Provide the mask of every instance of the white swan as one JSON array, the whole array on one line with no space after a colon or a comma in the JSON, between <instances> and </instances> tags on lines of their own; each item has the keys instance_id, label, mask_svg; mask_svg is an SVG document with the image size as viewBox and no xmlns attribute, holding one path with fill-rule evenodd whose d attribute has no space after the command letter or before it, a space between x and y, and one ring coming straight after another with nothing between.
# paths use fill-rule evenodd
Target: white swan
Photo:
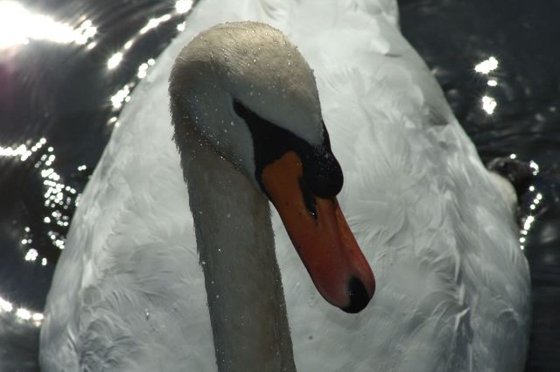
<instances>
[{"instance_id":1,"label":"white swan","mask_svg":"<svg viewBox=\"0 0 560 372\"><path fill-rule=\"evenodd\" d=\"M123 113L103 157L83 195L49 294L41 336L41 364L44 371L216 371L293 371L351 371L521 371L524 365L529 317L529 284L527 264L519 249L512 209L481 163L474 148L452 114L430 72L398 32L396 3L388 0L355 1L229 1L202 0L191 14L186 31L167 49ZM377 288L372 302L359 314L347 314L320 298L275 211L270 225L268 205L261 186L281 212L289 230L309 228L288 218L282 202L298 202L284 197L282 189L291 188L308 196L300 200L306 219L322 213L323 203L306 192L325 195L338 191L336 168L327 151L321 118L329 130L333 151L343 168L345 183L338 199L358 243L375 272ZM364 307L374 287L366 265L342 255L340 267L329 262L324 266L335 270L333 278L300 251L317 287L328 301L340 307ZM285 32L314 70L317 86L306 62L278 31L260 24L238 23L221 26L199 37L180 55L172 77L173 115L182 161L172 139L166 82L175 56L195 35L219 22L247 19L268 22ZM307 168L325 166L304 177L320 177L306 185L288 183L300 171L296 154ZM347 290L349 272L360 278L362 304L353 306ZM354 246L343 227L341 247ZM311 149L322 148L323 157L313 158ZM294 233L294 242L315 243ZM288 332L282 294L282 285L290 328ZM282 283L275 263L272 230ZM273 130L275 141L265 141ZM188 192L182 177L188 177Z\"/></svg>"}]
</instances>

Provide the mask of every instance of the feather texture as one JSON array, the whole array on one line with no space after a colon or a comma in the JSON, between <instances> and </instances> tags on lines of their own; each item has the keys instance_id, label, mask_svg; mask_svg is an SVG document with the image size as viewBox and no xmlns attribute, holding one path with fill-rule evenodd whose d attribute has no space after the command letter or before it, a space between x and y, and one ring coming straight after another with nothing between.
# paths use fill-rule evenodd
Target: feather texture
<instances>
[{"instance_id":1,"label":"feather texture","mask_svg":"<svg viewBox=\"0 0 560 372\"><path fill-rule=\"evenodd\" d=\"M499 193L471 143L455 119L430 71L400 34L395 0L298 1L251 0L223 2L207 0L199 2L188 20L186 31L165 51L124 110L105 153L83 195L51 288L41 338L41 361L44 371L155 371L216 371L216 366L202 270L199 265L191 212L178 154L173 142L167 100L167 80L175 55L199 32L223 21L254 20L269 23L285 32L314 69L326 125L330 133L333 150L344 170L345 182L339 201L357 239L376 274L377 288L373 303L358 315L347 315L325 303L313 287L276 213L272 215L278 261L281 269L297 369L304 371L521 371L524 365L529 319L529 269L516 240L518 232L508 201Z\"/></svg>"}]
</instances>

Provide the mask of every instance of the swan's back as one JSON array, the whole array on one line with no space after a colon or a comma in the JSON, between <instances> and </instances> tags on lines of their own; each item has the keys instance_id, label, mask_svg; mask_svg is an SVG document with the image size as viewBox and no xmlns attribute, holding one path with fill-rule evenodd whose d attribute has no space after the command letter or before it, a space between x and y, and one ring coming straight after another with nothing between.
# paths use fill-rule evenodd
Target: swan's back
<instances>
[{"instance_id":1,"label":"swan's back","mask_svg":"<svg viewBox=\"0 0 560 372\"><path fill-rule=\"evenodd\" d=\"M377 290L372 304L357 316L345 314L325 303L315 291L277 216L273 220L297 367L302 371L344 370L351 371L522 371L527 341L529 282L527 264L517 244L517 231L510 207L496 190L470 142L458 124L428 69L399 33L395 1L260 1L222 2L207 0L199 2L187 22L187 30L167 49L124 110L105 153L83 195L51 288L42 335L42 362L45 370L78 370L78 364L91 370L138 371L214 371L216 367L202 273L199 265L187 194L172 136L167 95L167 79L171 65L179 50L197 33L223 21L258 20L280 28L299 49L315 71L325 122L331 134L333 149L344 169L345 185L339 200L359 243L376 273Z\"/></svg>"}]
</instances>

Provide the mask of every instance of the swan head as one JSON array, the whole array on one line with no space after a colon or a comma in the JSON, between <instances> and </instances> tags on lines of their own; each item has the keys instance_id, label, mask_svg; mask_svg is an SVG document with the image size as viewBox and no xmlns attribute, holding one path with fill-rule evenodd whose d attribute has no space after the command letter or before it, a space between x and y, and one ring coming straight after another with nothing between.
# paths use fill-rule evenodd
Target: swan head
<instances>
[{"instance_id":1,"label":"swan head","mask_svg":"<svg viewBox=\"0 0 560 372\"><path fill-rule=\"evenodd\" d=\"M342 170L331 149L328 133L323 121L317 88L313 72L297 48L289 42L282 32L265 24L252 22L235 22L216 26L196 36L181 52L177 58L170 77L171 110L175 129L175 140L181 152L192 151L194 158L197 145L192 145L192 137L204 146L208 146L246 175L256 188L262 191L277 209L292 241L318 290L327 301L347 312L359 312L369 303L375 289L375 281L371 270L346 222L336 199L343 185Z\"/></svg>"}]
</instances>

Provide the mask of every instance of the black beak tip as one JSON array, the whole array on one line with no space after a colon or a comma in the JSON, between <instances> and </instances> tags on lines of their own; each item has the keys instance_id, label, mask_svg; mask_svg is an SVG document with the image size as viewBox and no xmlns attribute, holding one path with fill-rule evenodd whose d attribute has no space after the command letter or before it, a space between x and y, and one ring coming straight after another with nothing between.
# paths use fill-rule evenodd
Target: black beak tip
<instances>
[{"instance_id":1,"label":"black beak tip","mask_svg":"<svg viewBox=\"0 0 560 372\"><path fill-rule=\"evenodd\" d=\"M363 310L367 306L370 301L372 297L368 293L363 283L356 277L352 277L348 284L348 291L350 299L348 306L341 309L348 313L357 313Z\"/></svg>"}]
</instances>

